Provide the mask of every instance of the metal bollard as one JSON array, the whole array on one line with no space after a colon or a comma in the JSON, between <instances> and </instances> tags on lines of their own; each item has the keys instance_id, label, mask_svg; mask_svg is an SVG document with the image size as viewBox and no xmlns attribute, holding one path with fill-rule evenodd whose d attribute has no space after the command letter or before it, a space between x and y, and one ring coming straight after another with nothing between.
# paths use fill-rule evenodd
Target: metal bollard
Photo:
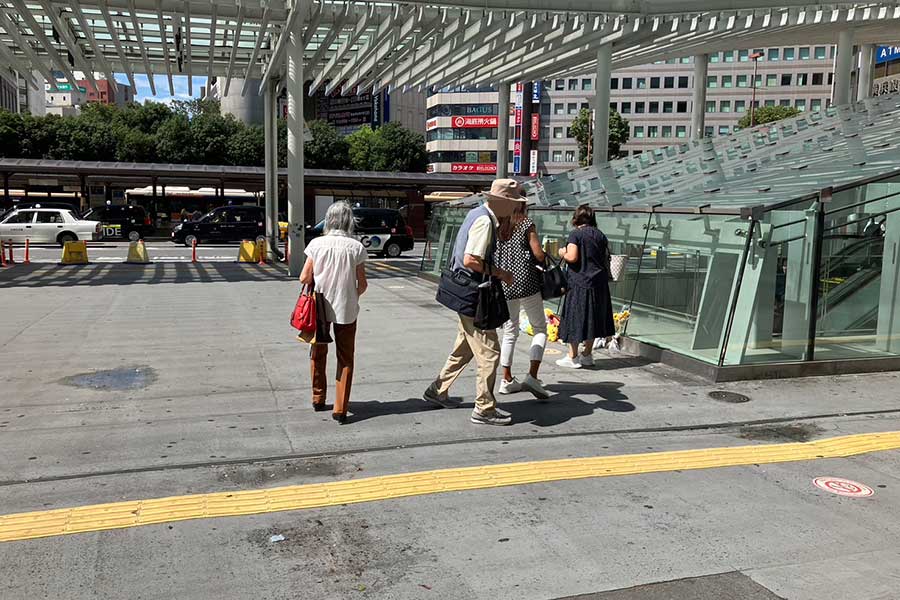
<instances>
[{"instance_id":1,"label":"metal bollard","mask_svg":"<svg viewBox=\"0 0 900 600\"><path fill-rule=\"evenodd\" d=\"M9 253L8 262L10 265L15 264L14 253L14 246L13 242L10 241L8 245Z\"/></svg>"},{"instance_id":2,"label":"metal bollard","mask_svg":"<svg viewBox=\"0 0 900 600\"><path fill-rule=\"evenodd\" d=\"M30 239L26 238L25 242L24 259L23 264L30 264Z\"/></svg>"},{"instance_id":3,"label":"metal bollard","mask_svg":"<svg viewBox=\"0 0 900 600\"><path fill-rule=\"evenodd\" d=\"M192 263L196 263L197 261L197 241L195 238L192 242Z\"/></svg>"},{"instance_id":4,"label":"metal bollard","mask_svg":"<svg viewBox=\"0 0 900 600\"><path fill-rule=\"evenodd\" d=\"M0 267L7 267L6 254L6 242L0 242Z\"/></svg>"}]
</instances>

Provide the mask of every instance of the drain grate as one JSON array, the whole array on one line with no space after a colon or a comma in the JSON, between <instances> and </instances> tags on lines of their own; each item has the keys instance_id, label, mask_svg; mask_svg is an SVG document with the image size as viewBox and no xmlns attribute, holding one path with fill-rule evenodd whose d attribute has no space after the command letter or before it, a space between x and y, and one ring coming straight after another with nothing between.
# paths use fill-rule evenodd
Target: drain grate
<instances>
[{"instance_id":1,"label":"drain grate","mask_svg":"<svg viewBox=\"0 0 900 600\"><path fill-rule=\"evenodd\" d=\"M750 401L750 397L740 394L732 392L717 390L709 393L708 397L714 400L727 403L744 403Z\"/></svg>"}]
</instances>

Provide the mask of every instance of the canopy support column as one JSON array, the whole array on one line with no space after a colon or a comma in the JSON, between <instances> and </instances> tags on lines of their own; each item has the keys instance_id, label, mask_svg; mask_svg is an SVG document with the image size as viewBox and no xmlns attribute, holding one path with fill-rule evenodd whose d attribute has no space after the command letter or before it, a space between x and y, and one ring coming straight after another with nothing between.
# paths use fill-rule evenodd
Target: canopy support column
<instances>
[{"instance_id":1,"label":"canopy support column","mask_svg":"<svg viewBox=\"0 0 900 600\"><path fill-rule=\"evenodd\" d=\"M846 29L839 32L837 52L835 62L835 71L833 88L832 93L832 105L845 105L851 103L851 76L853 65L853 33L851 29Z\"/></svg>"},{"instance_id":2,"label":"canopy support column","mask_svg":"<svg viewBox=\"0 0 900 600\"><path fill-rule=\"evenodd\" d=\"M857 96L857 101L863 101L871 96L874 70L875 52L875 44L866 44L860 47L860 62L858 83Z\"/></svg>"},{"instance_id":3,"label":"canopy support column","mask_svg":"<svg viewBox=\"0 0 900 600\"><path fill-rule=\"evenodd\" d=\"M304 112L304 72L302 35L303 19L297 19L292 30L288 32L287 61L287 74L288 120L287 124L288 144L288 155L287 159L288 179L289 263L289 276L299 278L304 262L304 150L303 146Z\"/></svg>"},{"instance_id":4,"label":"canopy support column","mask_svg":"<svg viewBox=\"0 0 900 600\"><path fill-rule=\"evenodd\" d=\"M265 202L266 234L268 250L268 259L273 262L279 253L278 250L279 234L277 221L278 199L278 181L277 174L278 164L277 149L278 145L277 136L277 121L275 116L277 99L276 92L277 81L270 79L265 82L264 111L265 167Z\"/></svg>"},{"instance_id":5,"label":"canopy support column","mask_svg":"<svg viewBox=\"0 0 900 600\"><path fill-rule=\"evenodd\" d=\"M608 162L609 128L609 114L612 47L610 43L600 47L597 52L596 84L596 105L594 115L593 156L593 166L599 166Z\"/></svg>"},{"instance_id":6,"label":"canopy support column","mask_svg":"<svg viewBox=\"0 0 900 600\"><path fill-rule=\"evenodd\" d=\"M691 116L691 139L695 141L702 140L705 136L705 117L707 90L706 84L707 80L709 58L709 54L699 54L694 56L693 101Z\"/></svg>"},{"instance_id":7,"label":"canopy support column","mask_svg":"<svg viewBox=\"0 0 900 600\"><path fill-rule=\"evenodd\" d=\"M509 122L510 86L509 82L502 82L499 84L498 113L497 152L497 178L508 178L509 170L509 163L508 159L509 151Z\"/></svg>"}]
</instances>

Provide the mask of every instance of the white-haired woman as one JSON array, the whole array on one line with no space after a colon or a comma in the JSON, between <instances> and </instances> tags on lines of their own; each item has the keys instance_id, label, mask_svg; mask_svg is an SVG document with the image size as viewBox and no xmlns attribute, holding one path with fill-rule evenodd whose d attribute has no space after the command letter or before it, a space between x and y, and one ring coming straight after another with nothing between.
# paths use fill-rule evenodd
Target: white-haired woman
<instances>
[{"instance_id":1,"label":"white-haired woman","mask_svg":"<svg viewBox=\"0 0 900 600\"><path fill-rule=\"evenodd\" d=\"M317 306L320 310L316 340L310 351L313 408L318 411L325 410L327 386L326 367L328 344L332 340L329 330L333 326L337 357L336 394L332 417L342 425L346 422L354 368L355 339L360 297L368 288L364 266L368 254L362 244L354 238L354 217L351 207L346 202L337 202L327 209L324 225L324 235L311 241L306 248L307 259L300 277L301 284L313 285L320 301Z\"/></svg>"}]
</instances>

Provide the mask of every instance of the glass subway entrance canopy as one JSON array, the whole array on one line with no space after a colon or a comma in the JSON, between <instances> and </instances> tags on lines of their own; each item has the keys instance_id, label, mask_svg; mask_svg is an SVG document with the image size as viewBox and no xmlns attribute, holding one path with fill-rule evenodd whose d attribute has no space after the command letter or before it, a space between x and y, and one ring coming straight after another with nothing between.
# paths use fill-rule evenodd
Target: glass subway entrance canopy
<instances>
[{"instance_id":1,"label":"glass subway entrance canopy","mask_svg":"<svg viewBox=\"0 0 900 600\"><path fill-rule=\"evenodd\" d=\"M613 253L629 255L626 278L611 286L615 302L632 309L627 335L643 344L687 358L721 380L737 374L730 367L760 365L837 361L864 371L875 363L868 359L900 356L900 144L900 96L880 96L854 105L828 109L729 136L663 148L637 157L613 161L600 169L589 167L530 183L531 214L541 236L563 242L569 232L572 208L585 202L598 209L598 225L611 240ZM476 196L438 207L429 233L434 252L424 267L436 274L445 267L455 234L467 210L481 200Z\"/></svg>"}]
</instances>

